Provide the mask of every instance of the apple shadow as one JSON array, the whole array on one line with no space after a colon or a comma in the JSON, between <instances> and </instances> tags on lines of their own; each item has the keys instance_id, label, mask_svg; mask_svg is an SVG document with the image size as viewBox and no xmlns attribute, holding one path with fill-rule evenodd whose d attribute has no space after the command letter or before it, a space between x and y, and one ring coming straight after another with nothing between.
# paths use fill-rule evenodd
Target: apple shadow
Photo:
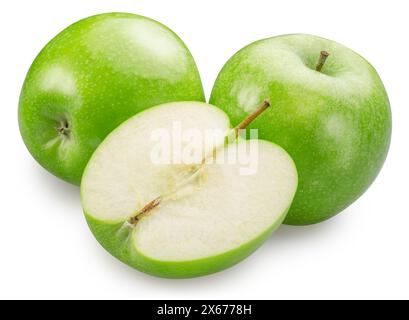
<instances>
[{"instance_id":1,"label":"apple shadow","mask_svg":"<svg viewBox=\"0 0 409 320\"><path fill-rule=\"evenodd\" d=\"M64 181L53 175L40 166L33 161L32 164L28 166L27 171L28 175L32 175L31 179L38 182L37 186L42 189L48 194L63 203L69 202L72 203L74 202L79 203L80 201L80 191L79 187ZM78 214L82 214L81 210Z\"/></svg>"},{"instance_id":2,"label":"apple shadow","mask_svg":"<svg viewBox=\"0 0 409 320\"><path fill-rule=\"evenodd\" d=\"M176 293L180 295L184 295L188 298L190 292L198 294L208 291L223 293L223 288L236 285L241 281L246 268L250 269L257 268L259 261L265 259L265 251L271 252L269 259L282 259L283 252L286 253L289 247L297 248L301 242L313 242L319 239L325 239L327 235L331 235L337 229L342 228L342 218L335 217L319 224L307 226L294 226L282 225L260 249L238 264L230 268L217 273L197 278L187 279L171 279L159 278L139 272L131 268L112 257L106 252L100 256L109 267L118 270L116 274L120 277L126 277L126 280L132 279L137 284L147 285L155 287L160 293L172 295Z\"/></svg>"},{"instance_id":3,"label":"apple shadow","mask_svg":"<svg viewBox=\"0 0 409 320\"><path fill-rule=\"evenodd\" d=\"M195 278L179 279L174 279L162 278L143 273L130 267L111 256L106 251L99 256L107 266L107 269L116 270L115 274L122 281L127 282L132 281L136 289L140 286L147 286L155 288L155 291L160 292L164 296L171 297L176 294L180 296L182 295L189 300L189 294L199 294L210 291L222 293L223 288L235 285L243 276L243 269L248 268L255 268L254 259L261 259L255 253L240 263L220 272Z\"/></svg>"},{"instance_id":4,"label":"apple shadow","mask_svg":"<svg viewBox=\"0 0 409 320\"><path fill-rule=\"evenodd\" d=\"M337 216L323 222L311 225L302 226L282 225L276 230L270 238L265 245L270 246L287 246L298 245L299 242L311 241L317 238L323 239L327 235L334 234L334 229L340 228L340 220L342 220Z\"/></svg>"}]
</instances>

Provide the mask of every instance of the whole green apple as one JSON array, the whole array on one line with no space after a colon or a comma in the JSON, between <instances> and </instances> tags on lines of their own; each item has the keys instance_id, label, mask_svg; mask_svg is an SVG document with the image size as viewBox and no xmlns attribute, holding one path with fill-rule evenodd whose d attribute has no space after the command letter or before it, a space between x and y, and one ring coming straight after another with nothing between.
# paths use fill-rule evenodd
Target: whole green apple
<instances>
[{"instance_id":1,"label":"whole green apple","mask_svg":"<svg viewBox=\"0 0 409 320\"><path fill-rule=\"evenodd\" d=\"M71 183L79 184L84 169L91 155L103 139L122 122L137 113L152 106L167 102L178 101L204 101L204 95L200 78L194 59L181 39L164 25L145 17L126 13L109 13L95 16L77 22L60 33L42 50L31 66L22 89L19 106L19 121L21 134L27 147L35 159L45 168L57 176Z\"/></svg>"},{"instance_id":2,"label":"whole green apple","mask_svg":"<svg viewBox=\"0 0 409 320\"><path fill-rule=\"evenodd\" d=\"M391 113L388 98L381 80L373 67L357 53L333 41L310 35L295 34L276 37L258 41L246 47L237 53L229 60L220 73L213 89L210 103L223 109L230 117L233 124L238 123L243 116L251 111L257 101L268 98L275 110L254 121L251 127L259 129L259 137L276 143L289 152L296 164L299 175L299 185L297 193L285 223L295 225L313 224L330 218L350 205L367 189L377 176L386 158L391 138Z\"/></svg>"}]
</instances>

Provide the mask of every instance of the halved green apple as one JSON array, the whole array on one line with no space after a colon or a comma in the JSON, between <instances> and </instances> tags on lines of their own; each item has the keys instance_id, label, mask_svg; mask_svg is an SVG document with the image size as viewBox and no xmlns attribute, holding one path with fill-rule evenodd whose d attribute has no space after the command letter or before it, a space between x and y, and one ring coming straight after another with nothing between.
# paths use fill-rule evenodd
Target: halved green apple
<instances>
[{"instance_id":1,"label":"halved green apple","mask_svg":"<svg viewBox=\"0 0 409 320\"><path fill-rule=\"evenodd\" d=\"M290 206L297 187L297 172L292 158L280 147L268 141L236 139L227 143L225 137L243 127L258 114L250 115L241 126L231 130L229 119L223 111L210 105L196 102L177 102L154 107L135 116L118 127L96 150L84 172L81 189L84 212L91 230L102 246L114 256L134 268L153 275L172 278L194 277L216 272L236 264L257 249L282 222ZM158 132L174 132L175 128L181 133L191 130L196 133L196 139L180 139L182 148L177 148L173 137L170 149L173 161L165 162L152 159L158 147ZM176 162L188 150L190 162ZM210 140L208 132L218 132Z\"/></svg>"}]
</instances>

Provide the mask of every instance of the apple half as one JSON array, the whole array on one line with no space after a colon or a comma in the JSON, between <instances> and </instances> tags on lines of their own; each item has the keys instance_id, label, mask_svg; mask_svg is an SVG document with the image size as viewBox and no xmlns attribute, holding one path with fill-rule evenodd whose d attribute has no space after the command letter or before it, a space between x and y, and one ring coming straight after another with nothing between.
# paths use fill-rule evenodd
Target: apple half
<instances>
[{"instance_id":1,"label":"apple half","mask_svg":"<svg viewBox=\"0 0 409 320\"><path fill-rule=\"evenodd\" d=\"M81 186L81 196L86 219L92 232L103 247L115 257L134 268L152 275L170 278L183 278L200 276L216 272L234 265L255 251L283 221L294 197L297 187L297 172L293 160L282 148L268 141L236 139L228 144L225 138L231 130L229 119L223 111L208 104L196 102L178 102L161 105L142 112L128 120L111 133L96 150L85 170ZM191 129L203 134L197 136L206 137L209 130L226 133L221 141L211 143L205 138L190 145L190 154L211 154L212 162L200 157L190 163L157 163L151 159L156 143L151 141L158 129L173 132L176 122L183 131ZM225 159L239 159L241 155L247 159L246 166L256 168L251 174L242 174L243 162ZM258 152L249 157L246 153L252 148ZM172 156L179 151L172 145ZM247 122L255 116L250 115Z\"/></svg>"}]
</instances>

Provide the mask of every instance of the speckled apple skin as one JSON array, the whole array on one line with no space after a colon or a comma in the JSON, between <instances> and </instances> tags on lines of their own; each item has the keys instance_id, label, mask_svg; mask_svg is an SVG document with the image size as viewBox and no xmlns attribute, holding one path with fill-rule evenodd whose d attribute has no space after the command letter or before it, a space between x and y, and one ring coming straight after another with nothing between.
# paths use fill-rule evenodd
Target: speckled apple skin
<instances>
[{"instance_id":1,"label":"speckled apple skin","mask_svg":"<svg viewBox=\"0 0 409 320\"><path fill-rule=\"evenodd\" d=\"M360 197L376 178L386 158L390 143L392 122L389 101L384 87L375 69L362 57L348 48L329 40L309 35L296 34L271 38L255 42L236 53L226 64L218 76L211 95L210 103L226 111L234 126L262 100L268 98L274 108L254 121L249 128L259 128L259 138L271 141L283 147L295 161L299 175L299 187L292 206L284 223L295 225L306 225L321 222L339 213ZM314 70L322 49L331 53L321 72Z\"/></svg>"},{"instance_id":2,"label":"speckled apple skin","mask_svg":"<svg viewBox=\"0 0 409 320\"><path fill-rule=\"evenodd\" d=\"M60 33L42 50L33 63L27 75L22 89L19 106L19 122L21 134L28 149L35 159L46 169L55 175L74 184L79 184L84 169L92 153L104 138L115 128L124 121L140 111L159 104L176 101L205 101L200 77L194 59L185 45L178 36L166 27L156 21L137 15L125 13L110 13L94 16L77 22ZM69 135L61 137L56 130L62 121L69 125Z\"/></svg>"}]
</instances>

